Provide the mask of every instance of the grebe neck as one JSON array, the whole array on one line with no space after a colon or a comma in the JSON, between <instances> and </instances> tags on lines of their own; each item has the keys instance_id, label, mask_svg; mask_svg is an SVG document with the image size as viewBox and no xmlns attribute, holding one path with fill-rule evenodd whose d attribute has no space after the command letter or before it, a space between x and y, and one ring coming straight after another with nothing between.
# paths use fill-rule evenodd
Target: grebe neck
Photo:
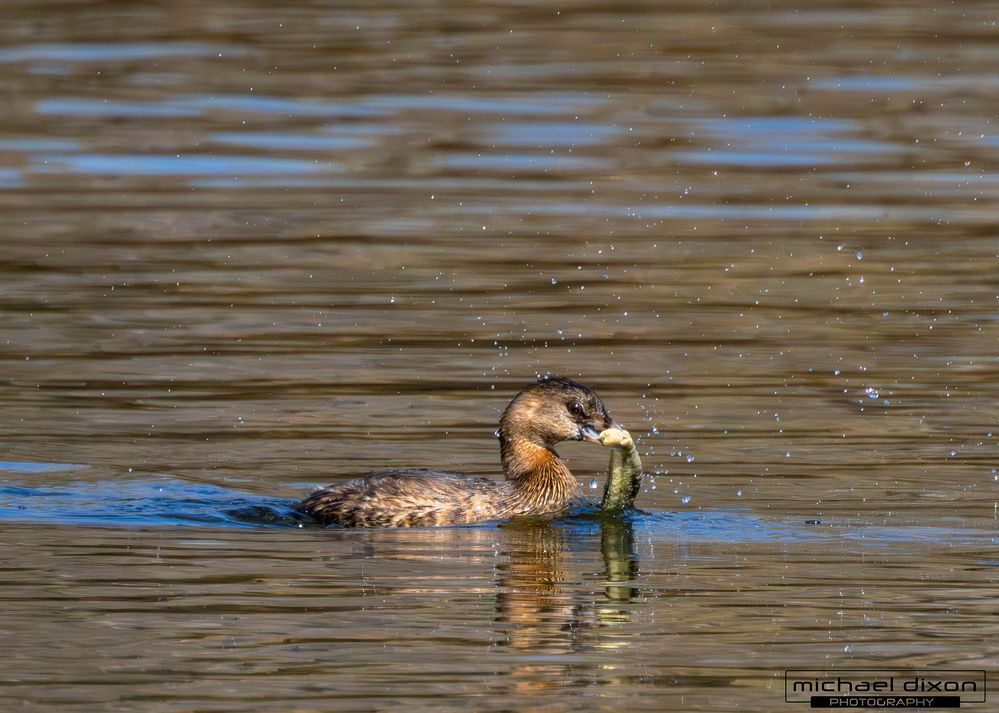
<instances>
[{"instance_id":1,"label":"grebe neck","mask_svg":"<svg viewBox=\"0 0 999 713\"><path fill-rule=\"evenodd\" d=\"M502 464L506 478L531 506L543 509L558 509L566 506L579 495L579 485L566 464L553 449L529 437L517 435L508 436L501 432L500 437Z\"/></svg>"}]
</instances>

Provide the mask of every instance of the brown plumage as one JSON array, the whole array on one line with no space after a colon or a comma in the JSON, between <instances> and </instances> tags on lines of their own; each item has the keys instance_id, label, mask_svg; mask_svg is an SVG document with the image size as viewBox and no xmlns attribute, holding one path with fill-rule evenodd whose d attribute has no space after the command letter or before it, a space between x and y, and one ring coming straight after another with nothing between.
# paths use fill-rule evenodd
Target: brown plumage
<instances>
[{"instance_id":1,"label":"brown plumage","mask_svg":"<svg viewBox=\"0 0 999 713\"><path fill-rule=\"evenodd\" d=\"M568 440L584 440L600 444L599 433L614 423L597 395L587 387L563 377L544 377L516 395L502 415L498 432L505 481L463 477L455 473L411 469L380 472L317 490L301 502L298 509L323 523L352 527L398 527L433 526L476 523L522 515L534 515L563 512L575 503L584 501L579 484L553 448L556 443Z\"/></svg>"}]
</instances>

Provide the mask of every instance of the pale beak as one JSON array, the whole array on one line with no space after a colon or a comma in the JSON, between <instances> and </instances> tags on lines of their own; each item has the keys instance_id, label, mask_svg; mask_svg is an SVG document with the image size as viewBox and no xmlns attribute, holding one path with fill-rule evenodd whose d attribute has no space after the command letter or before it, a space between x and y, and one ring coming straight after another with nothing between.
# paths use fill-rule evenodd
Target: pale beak
<instances>
[{"instance_id":1,"label":"pale beak","mask_svg":"<svg viewBox=\"0 0 999 713\"><path fill-rule=\"evenodd\" d=\"M585 424L579 428L579 440L600 444L600 431L598 431L596 427L591 424Z\"/></svg>"}]
</instances>

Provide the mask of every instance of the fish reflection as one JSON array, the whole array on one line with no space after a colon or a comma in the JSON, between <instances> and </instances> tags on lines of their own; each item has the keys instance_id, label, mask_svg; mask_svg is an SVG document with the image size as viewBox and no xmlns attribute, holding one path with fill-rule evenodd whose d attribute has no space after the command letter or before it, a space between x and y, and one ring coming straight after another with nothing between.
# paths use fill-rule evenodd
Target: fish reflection
<instances>
[{"instance_id":1,"label":"fish reflection","mask_svg":"<svg viewBox=\"0 0 999 713\"><path fill-rule=\"evenodd\" d=\"M585 674L574 660L536 661L537 656L568 655L599 649L627 647L630 639L612 634L612 628L629 622L630 613L624 605L631 601L637 591L630 584L638 574L632 527L629 522L613 518L606 518L600 522L600 543L603 562L604 592L571 578L578 568L567 567L567 558L573 556L572 539L574 531L551 523L526 521L509 523L500 528L505 562L497 568L496 629L501 639L496 643L525 658L509 671L513 688L520 694L571 684ZM605 680L609 671L599 671L599 680Z\"/></svg>"},{"instance_id":2,"label":"fish reflection","mask_svg":"<svg viewBox=\"0 0 999 713\"><path fill-rule=\"evenodd\" d=\"M639 574L635 555L633 530L629 521L607 517L600 522L600 541L605 583L602 598L598 590L588 590L585 581L568 580L566 558L573 556L572 539L574 531L553 523L532 521L511 522L499 529L505 562L497 567L497 620L505 637L503 643L513 648L541 653L565 653L578 650L587 644L588 631L597 627L625 623L630 619L628 610L616 605L630 603L637 591L630 584Z\"/></svg>"}]
</instances>

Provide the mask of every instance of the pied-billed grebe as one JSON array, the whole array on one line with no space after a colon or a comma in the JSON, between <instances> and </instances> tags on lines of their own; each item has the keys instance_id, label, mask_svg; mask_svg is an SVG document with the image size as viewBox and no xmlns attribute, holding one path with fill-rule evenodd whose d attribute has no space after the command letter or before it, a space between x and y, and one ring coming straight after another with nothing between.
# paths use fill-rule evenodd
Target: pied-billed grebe
<instances>
[{"instance_id":1,"label":"pied-billed grebe","mask_svg":"<svg viewBox=\"0 0 999 713\"><path fill-rule=\"evenodd\" d=\"M516 395L502 415L498 432L505 481L463 477L454 473L411 469L380 472L317 490L300 503L298 510L323 523L351 527L398 527L433 526L476 523L522 515L537 515L564 511L574 504L585 502L579 483L552 447L562 441L579 440L602 444L601 432L616 426L600 399L593 390L567 378L544 377Z\"/></svg>"}]
</instances>

